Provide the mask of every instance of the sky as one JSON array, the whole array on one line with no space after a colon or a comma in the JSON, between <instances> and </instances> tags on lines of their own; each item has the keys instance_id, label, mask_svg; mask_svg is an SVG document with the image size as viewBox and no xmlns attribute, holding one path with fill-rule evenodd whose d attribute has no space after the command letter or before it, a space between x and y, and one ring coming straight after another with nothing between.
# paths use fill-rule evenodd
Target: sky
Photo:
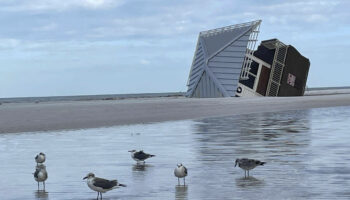
<instances>
[{"instance_id":1,"label":"sky","mask_svg":"<svg viewBox=\"0 0 350 200\"><path fill-rule=\"evenodd\" d=\"M346 0L237 0L193 0L189 1L181 0L172 1L160 0L71 0L67 1L55 0L0 0L0 98L10 97L83 95L135 93L172 92L186 91L186 84L199 32L215 28L262 19L258 44L262 40L277 38L286 44L290 44L297 48L300 53L310 59L311 64L306 87L350 86L350 67L346 59L350 54L350 1Z\"/></svg>"}]
</instances>

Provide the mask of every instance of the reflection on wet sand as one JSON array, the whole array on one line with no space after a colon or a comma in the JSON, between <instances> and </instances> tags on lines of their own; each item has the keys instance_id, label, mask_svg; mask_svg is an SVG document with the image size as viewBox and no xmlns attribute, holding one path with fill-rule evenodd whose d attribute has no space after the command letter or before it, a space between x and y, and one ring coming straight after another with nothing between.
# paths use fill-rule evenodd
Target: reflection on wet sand
<instances>
[{"instance_id":1,"label":"reflection on wet sand","mask_svg":"<svg viewBox=\"0 0 350 200\"><path fill-rule=\"evenodd\" d=\"M36 199L43 200L47 200L49 196L49 193L43 190L36 190L34 193Z\"/></svg>"},{"instance_id":2,"label":"reflection on wet sand","mask_svg":"<svg viewBox=\"0 0 350 200\"><path fill-rule=\"evenodd\" d=\"M246 187L250 187L261 186L265 183L264 182L263 180L260 180L252 176L248 176L250 177L245 177L237 178L236 181L236 186L239 187L245 188Z\"/></svg>"},{"instance_id":3,"label":"reflection on wet sand","mask_svg":"<svg viewBox=\"0 0 350 200\"><path fill-rule=\"evenodd\" d=\"M148 169L146 168L152 167L152 165L146 164L134 164L132 168L133 171L145 171Z\"/></svg>"},{"instance_id":4,"label":"reflection on wet sand","mask_svg":"<svg viewBox=\"0 0 350 200\"><path fill-rule=\"evenodd\" d=\"M175 199L178 200L183 200L188 199L188 185L182 186L184 185L178 185L176 186L175 187Z\"/></svg>"},{"instance_id":5,"label":"reflection on wet sand","mask_svg":"<svg viewBox=\"0 0 350 200\"><path fill-rule=\"evenodd\" d=\"M309 114L310 110L303 110L301 111L291 111L279 113L265 113L226 117L204 119L199 121L196 128L197 139L199 143L200 148L198 148L202 159L210 155L220 155L211 157L213 160L219 160L229 155L234 156L230 158L232 160L239 157L250 156L254 156L267 150L269 151L276 151L276 153L289 151L292 154L301 149L307 148L310 143L310 134L308 133L310 129Z\"/></svg>"}]
</instances>

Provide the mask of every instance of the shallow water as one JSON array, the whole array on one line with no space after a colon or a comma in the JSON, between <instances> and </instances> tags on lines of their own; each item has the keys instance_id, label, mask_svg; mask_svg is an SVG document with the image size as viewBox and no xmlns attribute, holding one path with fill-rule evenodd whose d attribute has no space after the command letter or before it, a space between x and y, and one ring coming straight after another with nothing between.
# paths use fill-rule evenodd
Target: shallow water
<instances>
[{"instance_id":1,"label":"shallow water","mask_svg":"<svg viewBox=\"0 0 350 200\"><path fill-rule=\"evenodd\" d=\"M0 134L0 199L95 199L97 194L89 189L82 179L88 172L93 172L98 176L110 179L117 179L122 183L127 184L127 188L119 188L104 194L103 199L245 199L350 199L350 107L327 108L236 116L172 122L69 131L8 134ZM46 191L37 191L37 185L32 174L35 168L34 156L41 151L47 154L46 164L49 175L46 185ZM255 158L267 162L266 166L258 167L250 172L250 178L244 178L244 171L234 167L234 160L239 157ZM156 157L148 159L144 167L137 166L127 151L133 149L142 149L146 152L156 154ZM186 179L186 186L177 186L177 180L172 173L175 167L181 161L188 169L189 175Z\"/></svg>"}]
</instances>

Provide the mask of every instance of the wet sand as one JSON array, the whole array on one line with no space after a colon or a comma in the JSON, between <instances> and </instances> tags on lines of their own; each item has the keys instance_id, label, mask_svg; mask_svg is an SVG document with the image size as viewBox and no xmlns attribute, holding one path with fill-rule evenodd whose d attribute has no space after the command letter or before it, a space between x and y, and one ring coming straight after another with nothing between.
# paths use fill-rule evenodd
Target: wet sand
<instances>
[{"instance_id":1,"label":"wet sand","mask_svg":"<svg viewBox=\"0 0 350 200\"><path fill-rule=\"evenodd\" d=\"M239 199L256 200L264 199L273 200L290 199L295 200L350 199L350 166L349 153L350 107L331 107L279 112L275 112L191 120L185 120L157 123L132 125L80 130L0 134L0 176L1 200L94 200L97 194L89 188L83 178L89 172L94 172L96 176L117 180L128 186L103 193L103 200L214 200ZM35 155L42 151L47 155L45 163L48 173L45 191L37 189L37 184L32 174L35 170ZM235 159L244 157L253 158L266 162L265 166L260 166L252 170L248 178L244 178L244 171L238 167L234 167ZM127 151L133 149L142 149L157 156L147 160L144 166L136 164ZM183 163L187 168L186 186L177 186L178 181L172 172L178 163Z\"/></svg>"},{"instance_id":2,"label":"wet sand","mask_svg":"<svg viewBox=\"0 0 350 200\"><path fill-rule=\"evenodd\" d=\"M296 97L275 97L253 98L215 98L201 99L177 97L169 97L159 98L91 101L54 102L32 103L10 103L0 105L0 133L9 133L79 129L105 127L120 125L147 123L166 121L203 118L246 114L250 113L271 112L289 110L295 110L321 107L350 106L350 94L334 94L328 93L319 95L315 94L310 96Z\"/></svg>"}]
</instances>

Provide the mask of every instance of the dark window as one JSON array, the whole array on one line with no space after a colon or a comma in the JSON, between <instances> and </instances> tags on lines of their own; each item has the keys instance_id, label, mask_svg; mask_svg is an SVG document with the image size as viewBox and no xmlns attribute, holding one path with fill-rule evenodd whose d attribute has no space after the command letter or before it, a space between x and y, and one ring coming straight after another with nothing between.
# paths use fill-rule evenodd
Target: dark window
<instances>
[{"instance_id":1,"label":"dark window","mask_svg":"<svg viewBox=\"0 0 350 200\"><path fill-rule=\"evenodd\" d=\"M251 74L257 75L258 70L259 66L259 63L258 63L254 61L252 61L250 68L250 73L253 73Z\"/></svg>"},{"instance_id":2,"label":"dark window","mask_svg":"<svg viewBox=\"0 0 350 200\"><path fill-rule=\"evenodd\" d=\"M245 80L240 80L239 82L244 85L252 89L253 89L255 80L255 77L249 74L249 79Z\"/></svg>"}]
</instances>

